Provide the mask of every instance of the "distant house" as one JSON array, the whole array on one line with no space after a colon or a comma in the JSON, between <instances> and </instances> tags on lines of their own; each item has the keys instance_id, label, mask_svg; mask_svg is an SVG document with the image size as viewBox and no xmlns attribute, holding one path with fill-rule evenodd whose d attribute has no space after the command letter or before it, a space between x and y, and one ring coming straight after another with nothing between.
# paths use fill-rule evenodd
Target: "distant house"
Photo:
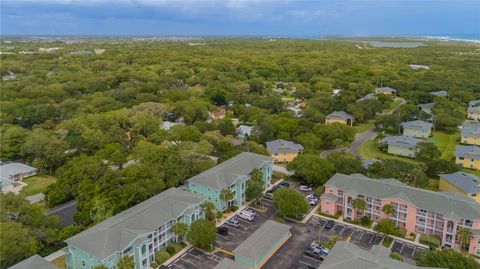
<instances>
[{"instance_id":1,"label":"distant house","mask_svg":"<svg viewBox=\"0 0 480 269\"><path fill-rule=\"evenodd\" d=\"M296 158L300 154L302 153L304 149L302 145L281 139L276 140L272 141L266 143L267 150L271 155L275 163L276 162L289 162Z\"/></svg>"},{"instance_id":2,"label":"distant house","mask_svg":"<svg viewBox=\"0 0 480 269\"><path fill-rule=\"evenodd\" d=\"M430 92L430 94L438 97L447 97L449 96L448 92L444 90L439 90L441 91L436 91Z\"/></svg>"},{"instance_id":3,"label":"distant house","mask_svg":"<svg viewBox=\"0 0 480 269\"><path fill-rule=\"evenodd\" d=\"M455 154L455 163L460 166L466 168L474 169L476 170L480 170L480 147L474 145L466 146L462 146L460 145L456 147Z\"/></svg>"},{"instance_id":4,"label":"distant house","mask_svg":"<svg viewBox=\"0 0 480 269\"><path fill-rule=\"evenodd\" d=\"M97 49L94 49L95 54L99 55L104 53L106 50L105 49L101 49L95 48Z\"/></svg>"},{"instance_id":5,"label":"distant house","mask_svg":"<svg viewBox=\"0 0 480 269\"><path fill-rule=\"evenodd\" d=\"M359 103L363 101L370 100L378 100L378 98L374 93L370 93L364 96L365 97L359 98L357 101L356 99L356 103Z\"/></svg>"},{"instance_id":6,"label":"distant house","mask_svg":"<svg viewBox=\"0 0 480 269\"><path fill-rule=\"evenodd\" d=\"M332 96L339 96L342 90L340 89L334 89L332 92Z\"/></svg>"},{"instance_id":7,"label":"distant house","mask_svg":"<svg viewBox=\"0 0 480 269\"><path fill-rule=\"evenodd\" d=\"M394 155L404 156L406 157L415 158L417 151L417 144L424 140L408 136L388 136L380 141L388 146L388 153Z\"/></svg>"},{"instance_id":8,"label":"distant house","mask_svg":"<svg viewBox=\"0 0 480 269\"><path fill-rule=\"evenodd\" d=\"M223 107L221 107L216 110L217 111L209 112L209 118L212 120L220 120L225 118L226 113L226 109Z\"/></svg>"},{"instance_id":9,"label":"distant house","mask_svg":"<svg viewBox=\"0 0 480 269\"><path fill-rule=\"evenodd\" d=\"M480 146L480 124L468 124L467 122L467 126L462 127L461 132L461 143L464 144L475 145Z\"/></svg>"},{"instance_id":10,"label":"distant house","mask_svg":"<svg viewBox=\"0 0 480 269\"><path fill-rule=\"evenodd\" d=\"M405 136L409 136L419 138L423 138L425 139L431 136L433 124L431 123L419 120L417 120L413 121L403 122L401 125L403 129L403 135Z\"/></svg>"},{"instance_id":11,"label":"distant house","mask_svg":"<svg viewBox=\"0 0 480 269\"><path fill-rule=\"evenodd\" d=\"M22 261L11 267L8 269L57 269L59 268L55 266L42 257L37 254L35 254L35 255Z\"/></svg>"},{"instance_id":12,"label":"distant house","mask_svg":"<svg viewBox=\"0 0 480 269\"><path fill-rule=\"evenodd\" d=\"M409 67L415 70L424 69L428 70L430 69L429 66L425 65L411 64L409 64Z\"/></svg>"},{"instance_id":13,"label":"distant house","mask_svg":"<svg viewBox=\"0 0 480 269\"><path fill-rule=\"evenodd\" d=\"M10 163L4 163L0 164L0 186L2 190L5 190L12 187L17 182L23 181L23 179L37 174L37 170L36 168L20 163L12 162Z\"/></svg>"},{"instance_id":14,"label":"distant house","mask_svg":"<svg viewBox=\"0 0 480 269\"><path fill-rule=\"evenodd\" d=\"M253 127L253 126L244 125L240 125L237 129L237 137L244 139L248 138L252 135Z\"/></svg>"},{"instance_id":15,"label":"distant house","mask_svg":"<svg viewBox=\"0 0 480 269\"><path fill-rule=\"evenodd\" d=\"M163 121L160 127L160 128L164 130L168 130L174 126L179 125L184 125L184 123L178 122Z\"/></svg>"},{"instance_id":16,"label":"distant house","mask_svg":"<svg viewBox=\"0 0 480 269\"><path fill-rule=\"evenodd\" d=\"M467 118L470 119L476 120L480 120L480 106L469 106L467 110Z\"/></svg>"},{"instance_id":17,"label":"distant house","mask_svg":"<svg viewBox=\"0 0 480 269\"><path fill-rule=\"evenodd\" d=\"M303 116L303 110L297 105L295 106L290 106L286 108L291 111L292 111L295 117L299 118Z\"/></svg>"},{"instance_id":18,"label":"distant house","mask_svg":"<svg viewBox=\"0 0 480 269\"><path fill-rule=\"evenodd\" d=\"M428 103L422 104L417 105L417 108L426 113L432 115L432 110L435 104L433 101L432 103Z\"/></svg>"},{"instance_id":19,"label":"distant house","mask_svg":"<svg viewBox=\"0 0 480 269\"><path fill-rule=\"evenodd\" d=\"M480 104L480 100L472 100L474 101L470 101L468 105L470 106L468 107L472 107L479 106Z\"/></svg>"},{"instance_id":20,"label":"distant house","mask_svg":"<svg viewBox=\"0 0 480 269\"><path fill-rule=\"evenodd\" d=\"M439 189L443 191L452 191L460 193L464 195L472 198L476 200L476 202L480 203L480 178L475 175L460 171L450 174L440 174Z\"/></svg>"},{"instance_id":21,"label":"distant house","mask_svg":"<svg viewBox=\"0 0 480 269\"><path fill-rule=\"evenodd\" d=\"M480 122L476 120L465 120L462 124L461 129L463 128L472 127L480 127Z\"/></svg>"},{"instance_id":22,"label":"distant house","mask_svg":"<svg viewBox=\"0 0 480 269\"><path fill-rule=\"evenodd\" d=\"M396 96L397 92L397 90L390 87L379 87L375 89L375 93L378 94L382 94L392 96Z\"/></svg>"},{"instance_id":23,"label":"distant house","mask_svg":"<svg viewBox=\"0 0 480 269\"><path fill-rule=\"evenodd\" d=\"M370 168L373 164L380 162L381 162L380 160L376 159L366 159L368 160L363 160L362 163L362 167L366 169Z\"/></svg>"},{"instance_id":24,"label":"distant house","mask_svg":"<svg viewBox=\"0 0 480 269\"><path fill-rule=\"evenodd\" d=\"M350 114L346 112L342 111L335 111L330 114L326 116L325 120L325 124L328 125L335 123L338 123L346 125L352 126L354 121L354 117Z\"/></svg>"}]
</instances>

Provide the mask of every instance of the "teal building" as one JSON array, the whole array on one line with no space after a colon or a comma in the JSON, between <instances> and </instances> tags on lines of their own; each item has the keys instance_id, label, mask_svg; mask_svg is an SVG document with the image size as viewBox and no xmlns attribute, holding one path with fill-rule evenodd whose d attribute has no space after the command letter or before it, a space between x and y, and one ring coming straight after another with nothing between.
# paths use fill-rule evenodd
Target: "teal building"
<instances>
[{"instance_id":1,"label":"teal building","mask_svg":"<svg viewBox=\"0 0 480 269\"><path fill-rule=\"evenodd\" d=\"M263 176L264 187L269 186L271 182L273 161L271 157L248 152L243 152L230 159L223 162L191 178L187 182L187 188L193 193L198 194L210 201L214 203L217 209L223 211L232 205L240 206L245 203L246 182L251 178L251 174L254 169L260 169ZM220 199L220 195L223 189L230 189L234 196L232 200L225 202Z\"/></svg>"},{"instance_id":2,"label":"teal building","mask_svg":"<svg viewBox=\"0 0 480 269\"><path fill-rule=\"evenodd\" d=\"M149 269L156 252L164 248L168 243L178 241L177 237L172 231L173 225L179 221L189 225L196 220L205 217L201 206L205 198L187 191L171 188L112 217L66 240L67 246L66 264L68 269L89 269L101 263L109 268L117 268L118 261L123 256L134 256L135 269Z\"/></svg>"}]
</instances>

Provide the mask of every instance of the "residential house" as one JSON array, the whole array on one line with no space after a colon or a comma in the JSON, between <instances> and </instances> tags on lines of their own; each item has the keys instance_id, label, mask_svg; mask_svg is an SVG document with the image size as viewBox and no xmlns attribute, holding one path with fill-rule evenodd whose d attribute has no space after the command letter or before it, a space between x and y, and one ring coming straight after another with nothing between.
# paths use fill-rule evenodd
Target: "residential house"
<instances>
[{"instance_id":1,"label":"residential house","mask_svg":"<svg viewBox=\"0 0 480 269\"><path fill-rule=\"evenodd\" d=\"M365 215L374 221L388 218L394 222L396 226L405 229L407 234L414 233L433 235L441 239L441 245L447 248L458 248L460 244L457 237L457 233L460 228L470 229L473 234L480 234L480 207L474 200L454 192L436 192L409 186L395 179L372 179L360 174L345 175L337 173L330 180L325 183L325 191L321 198L321 211L326 214L333 215L340 213L346 220L358 220ZM469 243L469 253L480 255L480 236L473 236ZM366 204L365 210L361 211L354 209L352 203L357 198L364 200ZM388 215L382 211L385 205L391 205L396 209L394 213Z\"/></svg>"},{"instance_id":2,"label":"residential house","mask_svg":"<svg viewBox=\"0 0 480 269\"><path fill-rule=\"evenodd\" d=\"M467 123L467 126L462 127L461 132L461 143L464 144L475 145L480 146L480 124L478 124L472 123L474 124Z\"/></svg>"},{"instance_id":3,"label":"residential house","mask_svg":"<svg viewBox=\"0 0 480 269\"><path fill-rule=\"evenodd\" d=\"M340 96L340 94L342 90L343 89L337 89L339 88L335 89L332 91L332 96L336 97L334 96Z\"/></svg>"},{"instance_id":4,"label":"residential house","mask_svg":"<svg viewBox=\"0 0 480 269\"><path fill-rule=\"evenodd\" d=\"M378 94L382 94L391 96L395 97L397 93L397 90L390 87L379 87L375 89L375 93Z\"/></svg>"},{"instance_id":5,"label":"residential house","mask_svg":"<svg viewBox=\"0 0 480 269\"><path fill-rule=\"evenodd\" d=\"M7 269L60 269L42 257L37 254L36 254L26 259Z\"/></svg>"},{"instance_id":6,"label":"residential house","mask_svg":"<svg viewBox=\"0 0 480 269\"><path fill-rule=\"evenodd\" d=\"M91 268L102 263L108 268L117 268L118 262L122 256L134 256L135 269L149 269L156 252L166 247L168 243L178 241L178 237L173 233L172 228L175 223L182 222L188 226L196 220L204 218L204 214L201 204L205 201L204 197L176 188L170 188L151 198L128 209L66 240L67 246L66 263L68 269L78 269Z\"/></svg>"},{"instance_id":7,"label":"residential house","mask_svg":"<svg viewBox=\"0 0 480 269\"><path fill-rule=\"evenodd\" d=\"M441 91L436 91L430 92L430 94L435 96L438 97L447 97L449 96L448 92L444 90L439 90Z\"/></svg>"},{"instance_id":8,"label":"residential house","mask_svg":"<svg viewBox=\"0 0 480 269\"><path fill-rule=\"evenodd\" d=\"M325 120L325 124L328 125L335 123L337 123L352 126L354 121L354 117L350 114L346 112L342 111L335 111L330 114L326 116Z\"/></svg>"},{"instance_id":9,"label":"residential house","mask_svg":"<svg viewBox=\"0 0 480 269\"><path fill-rule=\"evenodd\" d=\"M475 127L479 127L480 129L480 122L476 120L466 120L462 123L461 130L462 128Z\"/></svg>"},{"instance_id":10,"label":"residential house","mask_svg":"<svg viewBox=\"0 0 480 269\"><path fill-rule=\"evenodd\" d=\"M426 113L432 115L432 110L435 104L433 101L432 103L428 103L422 104L417 105L417 108Z\"/></svg>"},{"instance_id":11,"label":"residential house","mask_svg":"<svg viewBox=\"0 0 480 269\"><path fill-rule=\"evenodd\" d=\"M241 206L245 203L245 194L247 182L251 177L251 174L254 169L259 169L262 173L264 186L265 188L270 185L272 174L272 159L268 156L247 152L243 152L187 180L187 187L189 191L200 195L215 204L216 208L222 211L234 205ZM221 192L225 189L230 189L234 196L231 200L226 202L221 200Z\"/></svg>"},{"instance_id":12,"label":"residential house","mask_svg":"<svg viewBox=\"0 0 480 269\"><path fill-rule=\"evenodd\" d=\"M467 110L467 118L469 119L476 120L480 120L480 106L469 106Z\"/></svg>"},{"instance_id":13,"label":"residential house","mask_svg":"<svg viewBox=\"0 0 480 269\"><path fill-rule=\"evenodd\" d=\"M474 169L476 170L480 170L480 147L474 145L464 146L460 145L456 147L455 152L455 163L460 166L466 168Z\"/></svg>"},{"instance_id":14,"label":"residential house","mask_svg":"<svg viewBox=\"0 0 480 269\"><path fill-rule=\"evenodd\" d=\"M247 139L252 136L253 126L244 125L240 125L237 129L237 137L243 139Z\"/></svg>"},{"instance_id":15,"label":"residential house","mask_svg":"<svg viewBox=\"0 0 480 269\"><path fill-rule=\"evenodd\" d=\"M0 186L3 191L7 191L8 189L13 188L15 183L20 182L25 178L36 175L37 169L28 165L16 162L12 162L8 163L0 163Z\"/></svg>"},{"instance_id":16,"label":"residential house","mask_svg":"<svg viewBox=\"0 0 480 269\"><path fill-rule=\"evenodd\" d=\"M160 127L161 129L169 131L168 130L174 126L179 125L185 125L185 124L181 122L177 122L163 121Z\"/></svg>"},{"instance_id":17,"label":"residential house","mask_svg":"<svg viewBox=\"0 0 480 269\"><path fill-rule=\"evenodd\" d=\"M411 158L415 158L417 151L417 143L424 141L418 138L407 136L388 136L381 140L381 142L387 145L388 149L387 151L389 154L402 156Z\"/></svg>"},{"instance_id":18,"label":"residential house","mask_svg":"<svg viewBox=\"0 0 480 269\"><path fill-rule=\"evenodd\" d=\"M457 192L476 200L480 204L480 178L475 175L461 171L459 171L451 174L440 174L439 189L443 191L452 191Z\"/></svg>"},{"instance_id":19,"label":"residential house","mask_svg":"<svg viewBox=\"0 0 480 269\"><path fill-rule=\"evenodd\" d=\"M236 248L232 251L235 257L235 262L242 264L254 269L261 268L270 257L288 240L291 235L289 225L283 224L272 220L268 220L261 226Z\"/></svg>"},{"instance_id":20,"label":"residential house","mask_svg":"<svg viewBox=\"0 0 480 269\"><path fill-rule=\"evenodd\" d=\"M304 149L302 145L281 139L276 140L272 141L266 143L267 150L271 155L275 163L276 162L290 162L303 152Z\"/></svg>"},{"instance_id":21,"label":"residential house","mask_svg":"<svg viewBox=\"0 0 480 269\"><path fill-rule=\"evenodd\" d=\"M216 110L217 111L209 112L209 118L212 120L219 120L224 119L226 114L226 110L225 107L220 107Z\"/></svg>"},{"instance_id":22,"label":"residential house","mask_svg":"<svg viewBox=\"0 0 480 269\"><path fill-rule=\"evenodd\" d=\"M381 162L380 160L376 159L367 159L362 161L362 167L365 169L369 169L372 165L376 163Z\"/></svg>"},{"instance_id":23,"label":"residential house","mask_svg":"<svg viewBox=\"0 0 480 269\"><path fill-rule=\"evenodd\" d=\"M474 101L470 101L468 105L470 106L468 107L472 107L479 106L480 104L480 100L472 100Z\"/></svg>"},{"instance_id":24,"label":"residential house","mask_svg":"<svg viewBox=\"0 0 480 269\"><path fill-rule=\"evenodd\" d=\"M433 124L431 123L419 120L414 120L416 121L410 121L404 122L400 125L403 129L403 134L404 136L408 136L425 139L430 137L432 133L432 130Z\"/></svg>"},{"instance_id":25,"label":"residential house","mask_svg":"<svg viewBox=\"0 0 480 269\"><path fill-rule=\"evenodd\" d=\"M322 263L320 268L323 269L435 269L432 267L421 267L390 258L391 250L380 245L375 245L369 250L363 249L353 243L345 241L338 241L330 251L328 255Z\"/></svg>"}]
</instances>

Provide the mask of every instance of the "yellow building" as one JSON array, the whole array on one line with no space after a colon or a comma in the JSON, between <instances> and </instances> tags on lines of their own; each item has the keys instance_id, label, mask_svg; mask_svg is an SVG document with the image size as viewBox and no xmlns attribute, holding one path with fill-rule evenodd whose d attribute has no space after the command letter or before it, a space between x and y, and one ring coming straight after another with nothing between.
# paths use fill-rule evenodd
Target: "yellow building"
<instances>
[{"instance_id":1,"label":"yellow building","mask_svg":"<svg viewBox=\"0 0 480 269\"><path fill-rule=\"evenodd\" d=\"M450 174L440 174L439 189L443 191L448 191L460 193L471 198L476 200L476 202L480 203L480 178L472 174L466 173L462 171Z\"/></svg>"},{"instance_id":2,"label":"yellow building","mask_svg":"<svg viewBox=\"0 0 480 269\"><path fill-rule=\"evenodd\" d=\"M394 89L390 87L379 87L375 89L375 93L378 94L382 94L391 96L395 97L396 95L396 89Z\"/></svg>"},{"instance_id":3,"label":"yellow building","mask_svg":"<svg viewBox=\"0 0 480 269\"><path fill-rule=\"evenodd\" d=\"M347 113L343 111L336 111L326 116L325 121L325 125L329 125L335 123L352 126L354 121L354 117L348 113Z\"/></svg>"},{"instance_id":4,"label":"yellow building","mask_svg":"<svg viewBox=\"0 0 480 269\"><path fill-rule=\"evenodd\" d=\"M480 147L474 145L466 146L461 146L461 145L456 147L455 154L455 163L460 166L466 168L478 170L480 170Z\"/></svg>"},{"instance_id":5,"label":"yellow building","mask_svg":"<svg viewBox=\"0 0 480 269\"><path fill-rule=\"evenodd\" d=\"M479 146L480 144L480 125L471 125L469 126L464 126L461 131L461 143L464 144L475 145Z\"/></svg>"},{"instance_id":6,"label":"yellow building","mask_svg":"<svg viewBox=\"0 0 480 269\"><path fill-rule=\"evenodd\" d=\"M469 107L467 111L468 112L467 115L468 119L476 120L480 120L480 106L472 106L474 107Z\"/></svg>"},{"instance_id":7,"label":"yellow building","mask_svg":"<svg viewBox=\"0 0 480 269\"><path fill-rule=\"evenodd\" d=\"M275 162L290 162L303 152L303 146L292 142L281 139L276 140L272 141L266 143L267 149L274 161Z\"/></svg>"}]
</instances>

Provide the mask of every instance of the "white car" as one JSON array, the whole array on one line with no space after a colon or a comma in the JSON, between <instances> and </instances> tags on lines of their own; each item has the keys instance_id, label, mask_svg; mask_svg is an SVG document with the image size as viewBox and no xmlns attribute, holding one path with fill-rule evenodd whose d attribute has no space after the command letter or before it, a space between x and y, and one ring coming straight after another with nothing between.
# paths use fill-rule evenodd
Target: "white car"
<instances>
[{"instance_id":1,"label":"white car","mask_svg":"<svg viewBox=\"0 0 480 269\"><path fill-rule=\"evenodd\" d=\"M314 251L315 252L320 252L326 254L330 253L329 252L329 249L325 247L319 243L318 243L314 241L315 242L312 242L310 246Z\"/></svg>"},{"instance_id":2,"label":"white car","mask_svg":"<svg viewBox=\"0 0 480 269\"><path fill-rule=\"evenodd\" d=\"M248 208L244 210L242 211L244 211L251 214L251 215L256 216L257 214L252 208Z\"/></svg>"},{"instance_id":3,"label":"white car","mask_svg":"<svg viewBox=\"0 0 480 269\"><path fill-rule=\"evenodd\" d=\"M252 221L254 220L254 216L246 212L242 211L241 212L237 214L237 217L248 221Z\"/></svg>"},{"instance_id":4,"label":"white car","mask_svg":"<svg viewBox=\"0 0 480 269\"><path fill-rule=\"evenodd\" d=\"M300 191L307 192L312 191L312 188L308 186L304 185L301 185L299 189Z\"/></svg>"},{"instance_id":5,"label":"white car","mask_svg":"<svg viewBox=\"0 0 480 269\"><path fill-rule=\"evenodd\" d=\"M318 196L316 194L312 193L310 194L309 194L305 197L308 199L317 199L318 201Z\"/></svg>"}]
</instances>

